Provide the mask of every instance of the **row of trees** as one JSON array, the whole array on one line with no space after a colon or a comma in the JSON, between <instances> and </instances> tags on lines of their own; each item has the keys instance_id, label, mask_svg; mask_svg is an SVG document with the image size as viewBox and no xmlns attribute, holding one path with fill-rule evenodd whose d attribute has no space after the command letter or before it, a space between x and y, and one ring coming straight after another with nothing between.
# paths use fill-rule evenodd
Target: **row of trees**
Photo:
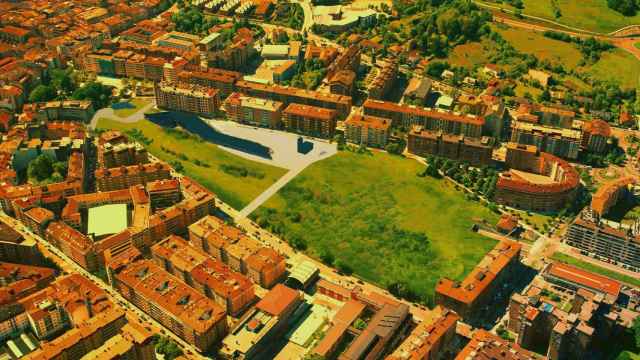
<instances>
[{"instance_id":1,"label":"row of trees","mask_svg":"<svg viewBox=\"0 0 640 360\"><path fill-rule=\"evenodd\" d=\"M427 175L436 178L441 178L443 174L453 179L473 191L476 195L481 195L488 199L493 198L498 177L498 171L492 167L484 166L479 169L470 167L468 163L447 159L435 156L426 157L427 166L421 176Z\"/></svg>"}]
</instances>

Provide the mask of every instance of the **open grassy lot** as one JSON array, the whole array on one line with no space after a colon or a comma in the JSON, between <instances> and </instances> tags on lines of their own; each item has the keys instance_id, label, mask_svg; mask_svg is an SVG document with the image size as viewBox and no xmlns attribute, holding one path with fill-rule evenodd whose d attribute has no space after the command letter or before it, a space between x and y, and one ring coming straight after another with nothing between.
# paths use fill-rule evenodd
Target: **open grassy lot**
<instances>
[{"instance_id":1,"label":"open grassy lot","mask_svg":"<svg viewBox=\"0 0 640 360\"><path fill-rule=\"evenodd\" d=\"M554 64L561 64L567 68L575 68L582 58L581 52L572 44L548 38L541 33L528 30L505 27L493 27L497 32L516 49L521 52L535 55L540 60L547 60Z\"/></svg>"},{"instance_id":2,"label":"open grassy lot","mask_svg":"<svg viewBox=\"0 0 640 360\"><path fill-rule=\"evenodd\" d=\"M573 44L551 39L538 32L495 25L494 30L501 34L504 39L520 52L532 54L541 60L547 60L554 64L559 64L568 70L575 70L581 73L585 73L597 80L616 83L623 88L634 88L639 85L640 69L640 61L630 54L618 48L602 53L601 57L597 62L580 67L580 62L583 57L578 48ZM567 79L578 85L583 82L573 77L568 76Z\"/></svg>"},{"instance_id":3,"label":"open grassy lot","mask_svg":"<svg viewBox=\"0 0 640 360\"><path fill-rule=\"evenodd\" d=\"M483 65L489 62L488 53L485 42L471 42L466 44L456 46L449 54L447 61L454 66L472 68L476 65Z\"/></svg>"},{"instance_id":4,"label":"open grassy lot","mask_svg":"<svg viewBox=\"0 0 640 360\"><path fill-rule=\"evenodd\" d=\"M129 106L115 109L114 112L117 116L122 117L127 117L137 112L144 107L150 103L150 99L138 98L133 98L128 102Z\"/></svg>"},{"instance_id":5,"label":"open grassy lot","mask_svg":"<svg viewBox=\"0 0 640 360\"><path fill-rule=\"evenodd\" d=\"M640 277L633 277L621 274L617 272L592 264L570 256L562 253L556 252L552 257L552 259L558 261L566 263L573 266L617 280L623 282L636 286L640 286Z\"/></svg>"},{"instance_id":6,"label":"open grassy lot","mask_svg":"<svg viewBox=\"0 0 640 360\"><path fill-rule=\"evenodd\" d=\"M497 216L478 203L468 200L447 181L416 176L424 167L415 161L384 153L364 154L341 152L335 156L314 164L306 169L253 215L257 222L281 234L290 241L306 242L307 252L324 260L331 259L338 269L351 268L358 276L383 286L398 283L424 301L430 302L437 279L444 276L461 280L497 242L471 231L474 221L486 220L495 224Z\"/></svg>"},{"instance_id":7,"label":"open grassy lot","mask_svg":"<svg viewBox=\"0 0 640 360\"><path fill-rule=\"evenodd\" d=\"M523 0L524 5L523 14L534 16L554 21L561 24L594 32L607 33L614 31L625 26L640 23L640 14L630 17L625 16L609 8L606 0L555 0L561 14L559 18L554 17L554 9L551 0ZM483 0L484 3L513 10L512 7L492 1Z\"/></svg>"},{"instance_id":8,"label":"open grassy lot","mask_svg":"<svg viewBox=\"0 0 640 360\"><path fill-rule=\"evenodd\" d=\"M580 72L585 72L589 74L593 77L600 80L614 82L618 84L623 88L635 88L640 85L639 79L640 75L640 61L630 54L621 49L616 49L602 54L601 59L591 66L580 68Z\"/></svg>"},{"instance_id":9,"label":"open grassy lot","mask_svg":"<svg viewBox=\"0 0 640 360\"><path fill-rule=\"evenodd\" d=\"M240 209L246 205L284 174L286 170L242 158L219 148L214 144L181 136L171 133L147 120L143 120L130 124L126 124L109 119L102 118L98 120L97 128L118 130L123 132L134 129L140 130L145 137L153 140L151 144L145 145L150 153L165 161L180 161L184 167L184 173L207 187L223 200L235 208ZM236 169L246 169L249 175L243 176L237 172L222 169L232 165ZM162 147L187 157L188 160L181 159L174 155L162 150ZM195 160L205 163L208 167L196 165Z\"/></svg>"}]
</instances>

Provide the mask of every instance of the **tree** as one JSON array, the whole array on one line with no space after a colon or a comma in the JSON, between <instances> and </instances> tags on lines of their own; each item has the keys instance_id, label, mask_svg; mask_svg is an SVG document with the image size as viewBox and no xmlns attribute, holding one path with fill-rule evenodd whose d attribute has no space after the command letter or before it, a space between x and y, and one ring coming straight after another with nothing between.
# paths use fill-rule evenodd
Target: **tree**
<instances>
[{"instance_id":1,"label":"tree","mask_svg":"<svg viewBox=\"0 0 640 360\"><path fill-rule=\"evenodd\" d=\"M57 95L54 87L41 84L35 87L31 92L29 96L29 102L44 102L54 100Z\"/></svg>"},{"instance_id":2,"label":"tree","mask_svg":"<svg viewBox=\"0 0 640 360\"><path fill-rule=\"evenodd\" d=\"M54 161L49 155L42 154L37 157L29 163L27 173L29 178L34 179L38 181L42 181L48 178L53 174L54 170L53 165Z\"/></svg>"},{"instance_id":3,"label":"tree","mask_svg":"<svg viewBox=\"0 0 640 360\"><path fill-rule=\"evenodd\" d=\"M105 85L101 83L97 82L90 82L79 88L74 91L72 97L77 100L88 100L92 101L95 107L100 108L107 107L110 103L112 99L112 95L113 87Z\"/></svg>"},{"instance_id":4,"label":"tree","mask_svg":"<svg viewBox=\"0 0 640 360\"><path fill-rule=\"evenodd\" d=\"M607 0L608 7L626 16L634 16L638 9L638 5L636 0Z\"/></svg>"},{"instance_id":5,"label":"tree","mask_svg":"<svg viewBox=\"0 0 640 360\"><path fill-rule=\"evenodd\" d=\"M167 337L157 336L155 341L156 345L155 349L157 353L162 354L166 360L171 360L175 359L183 354L183 352L173 340Z\"/></svg>"}]
</instances>

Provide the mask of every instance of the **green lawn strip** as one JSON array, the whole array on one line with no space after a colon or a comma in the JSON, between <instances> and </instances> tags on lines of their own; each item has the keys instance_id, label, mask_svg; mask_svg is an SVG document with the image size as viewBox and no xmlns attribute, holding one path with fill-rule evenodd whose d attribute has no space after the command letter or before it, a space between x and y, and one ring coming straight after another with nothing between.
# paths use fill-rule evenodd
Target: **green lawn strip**
<instances>
[{"instance_id":1,"label":"green lawn strip","mask_svg":"<svg viewBox=\"0 0 640 360\"><path fill-rule=\"evenodd\" d=\"M203 141L195 141L191 139L182 139L165 131L160 127L146 120L130 124L123 123L109 119L100 118L96 127L103 129L111 129L123 131L138 129L148 138L153 139L152 143L146 146L150 153L167 162L176 160L181 162L184 167L184 173L201 183L212 191L222 200L237 209L241 209L266 189L285 173L285 169L275 167L245 159L221 149L216 145ZM254 176L235 176L222 170L223 165L245 168L250 172L264 174L262 178ZM179 158L162 150L161 146L165 148L188 157L187 161ZM194 163L196 159L209 165L209 167L198 166Z\"/></svg>"},{"instance_id":2,"label":"green lawn strip","mask_svg":"<svg viewBox=\"0 0 640 360\"><path fill-rule=\"evenodd\" d=\"M497 216L478 203L464 199L464 194L447 181L416 176L424 167L415 161L382 153L370 155L342 152L333 157L310 166L264 205L254 216L260 224L266 218L268 226L280 233L287 239L303 239L308 247L307 253L319 257L329 254L339 263L348 265L358 276L383 286L398 282L405 285L422 300L428 301L433 294L436 282L444 276L459 280L464 278L497 242L471 231L474 220L486 219L491 223L497 222Z\"/></svg>"},{"instance_id":3,"label":"green lawn strip","mask_svg":"<svg viewBox=\"0 0 640 360\"><path fill-rule=\"evenodd\" d=\"M556 252L552 257L552 259L558 261L563 262L568 264L582 269L588 271L612 278L613 279L630 284L636 286L640 286L640 279L625 275L619 273L581 260L562 253Z\"/></svg>"},{"instance_id":4,"label":"green lawn strip","mask_svg":"<svg viewBox=\"0 0 640 360\"><path fill-rule=\"evenodd\" d=\"M144 107L148 105L151 101L149 99L135 98L128 102L133 105L135 106L132 108L127 108L114 110L114 113L118 116L122 118L124 118L134 114Z\"/></svg>"}]
</instances>

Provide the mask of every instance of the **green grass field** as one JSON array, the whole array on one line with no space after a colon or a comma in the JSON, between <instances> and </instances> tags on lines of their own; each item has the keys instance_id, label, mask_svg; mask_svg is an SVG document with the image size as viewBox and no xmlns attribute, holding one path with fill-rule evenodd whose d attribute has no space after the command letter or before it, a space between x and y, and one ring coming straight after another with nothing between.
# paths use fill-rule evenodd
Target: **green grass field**
<instances>
[{"instance_id":1,"label":"green grass field","mask_svg":"<svg viewBox=\"0 0 640 360\"><path fill-rule=\"evenodd\" d=\"M639 86L640 70L640 61L630 54L621 49L616 49L602 54L601 59L593 65L579 69L579 71L587 73L598 80L614 82L618 84L623 88L635 88Z\"/></svg>"},{"instance_id":2,"label":"green grass field","mask_svg":"<svg viewBox=\"0 0 640 360\"><path fill-rule=\"evenodd\" d=\"M150 99L137 98L133 98L135 99L130 100L130 105L131 103L134 107L131 108L121 109L114 110L114 112L117 116L122 117L122 118L127 117L137 112L144 107L150 103Z\"/></svg>"},{"instance_id":3,"label":"green grass field","mask_svg":"<svg viewBox=\"0 0 640 360\"><path fill-rule=\"evenodd\" d=\"M465 44L456 46L449 54L447 60L451 65L463 67L472 68L476 65L483 65L489 62L488 53L485 42L472 42Z\"/></svg>"},{"instance_id":4,"label":"green grass field","mask_svg":"<svg viewBox=\"0 0 640 360\"><path fill-rule=\"evenodd\" d=\"M636 286L640 286L640 278L628 276L581 260L562 253L556 252L552 257L552 259L558 261L563 262L576 267L614 279L623 282Z\"/></svg>"},{"instance_id":5,"label":"green grass field","mask_svg":"<svg viewBox=\"0 0 640 360\"><path fill-rule=\"evenodd\" d=\"M556 2L561 13L561 17L555 18L551 0L523 0L524 5L523 14L551 20L564 25L595 32L608 33L629 25L640 24L640 13L630 17L625 16L609 8L607 4L606 0L557 0ZM483 0L482 2L495 6L500 6L504 8L513 10L512 7L502 4L496 4L496 1L489 1Z\"/></svg>"},{"instance_id":6,"label":"green grass field","mask_svg":"<svg viewBox=\"0 0 640 360\"><path fill-rule=\"evenodd\" d=\"M574 44L564 42L548 38L537 32L500 26L493 29L501 34L504 39L520 52L532 54L541 60L547 60L553 64L560 64L566 69L588 74L592 78L606 82L613 82L624 88L635 88L640 85L639 81L640 75L640 61L626 51L617 48L607 52L602 53L601 57L597 62L583 66L578 66L582 58L582 54ZM568 75L567 79L578 85L584 82Z\"/></svg>"},{"instance_id":7,"label":"green grass field","mask_svg":"<svg viewBox=\"0 0 640 360\"><path fill-rule=\"evenodd\" d=\"M109 119L102 118L98 120L97 129L111 129L123 131L138 129L148 138L153 139L152 143L146 147L150 153L165 161L179 160L183 165L185 174L193 178L211 190L222 200L237 209L241 209L272 184L287 171L286 170L242 158L219 148L215 144L180 137L168 133L163 128L145 120L130 124L126 124ZM251 176L236 176L220 169L225 165L232 165L246 169L251 173L263 174L262 178ZM188 157L188 161L182 160L162 150L161 146ZM197 166L193 161L197 159L210 165L210 167Z\"/></svg>"},{"instance_id":8,"label":"green grass field","mask_svg":"<svg viewBox=\"0 0 640 360\"><path fill-rule=\"evenodd\" d=\"M328 254L335 258L334 264L347 264L358 276L383 286L400 282L424 300L431 299L437 279L444 276L461 280L497 242L471 231L474 221L485 219L492 224L497 221L497 216L478 203L469 200L449 182L415 175L423 170L423 166L415 161L384 153L366 154L340 152L338 155L314 164L305 170L254 214L257 221L284 235L285 239L304 239L308 247L307 252L318 257ZM426 234L428 243L420 237Z\"/></svg>"},{"instance_id":9,"label":"green grass field","mask_svg":"<svg viewBox=\"0 0 640 360\"><path fill-rule=\"evenodd\" d=\"M554 64L561 64L567 68L576 68L582 57L581 52L572 44L548 38L537 32L522 29L499 27L493 27L497 32L517 50L521 52L535 55L540 60L547 60Z\"/></svg>"}]
</instances>

